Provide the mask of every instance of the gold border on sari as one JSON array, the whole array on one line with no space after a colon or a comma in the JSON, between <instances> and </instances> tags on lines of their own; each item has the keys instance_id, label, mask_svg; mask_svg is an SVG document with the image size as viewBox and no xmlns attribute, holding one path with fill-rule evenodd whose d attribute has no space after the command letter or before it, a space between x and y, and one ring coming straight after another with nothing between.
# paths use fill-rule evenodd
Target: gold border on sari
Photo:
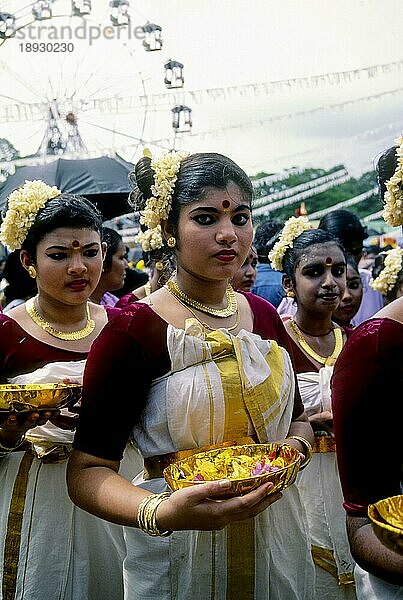
<instances>
[{"instance_id":1,"label":"gold border on sari","mask_svg":"<svg viewBox=\"0 0 403 600\"><path fill-rule=\"evenodd\" d=\"M6 533L4 551L3 578L2 587L3 600L14 600L16 591L19 556L21 541L21 535L29 473L34 457L33 451L29 449L25 453L20 463L19 469L15 480L11 498Z\"/></svg>"}]
</instances>

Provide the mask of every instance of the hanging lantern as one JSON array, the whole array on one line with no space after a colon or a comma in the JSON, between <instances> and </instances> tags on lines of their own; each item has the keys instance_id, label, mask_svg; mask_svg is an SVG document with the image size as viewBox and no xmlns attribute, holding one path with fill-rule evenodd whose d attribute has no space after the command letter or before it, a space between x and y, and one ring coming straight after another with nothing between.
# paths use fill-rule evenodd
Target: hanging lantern
<instances>
[{"instance_id":1,"label":"hanging lantern","mask_svg":"<svg viewBox=\"0 0 403 600\"><path fill-rule=\"evenodd\" d=\"M89 15L91 12L91 0L72 0L72 15L81 17L82 16Z\"/></svg>"},{"instance_id":2,"label":"hanging lantern","mask_svg":"<svg viewBox=\"0 0 403 600\"><path fill-rule=\"evenodd\" d=\"M128 25L130 21L130 17L128 13L129 5L128 0L111 0L110 5L111 12L110 13L110 17L111 21L114 26L124 26Z\"/></svg>"},{"instance_id":3,"label":"hanging lantern","mask_svg":"<svg viewBox=\"0 0 403 600\"><path fill-rule=\"evenodd\" d=\"M164 66L165 70L165 74L164 83L168 89L175 88L179 88L183 87L184 83L184 79L183 72L184 65L176 60L169 59Z\"/></svg>"},{"instance_id":4,"label":"hanging lantern","mask_svg":"<svg viewBox=\"0 0 403 600\"><path fill-rule=\"evenodd\" d=\"M143 41L143 45L146 51L157 51L162 49L163 42L161 37L161 33L162 29L159 25L152 23L146 23L142 28L145 35L145 39Z\"/></svg>"},{"instance_id":5,"label":"hanging lantern","mask_svg":"<svg viewBox=\"0 0 403 600\"><path fill-rule=\"evenodd\" d=\"M190 132L192 127L192 118L191 114L193 109L183 105L177 105L171 109L172 115L172 126L176 134L177 133L186 132Z\"/></svg>"},{"instance_id":6,"label":"hanging lantern","mask_svg":"<svg viewBox=\"0 0 403 600\"><path fill-rule=\"evenodd\" d=\"M52 18L52 6L53 0L39 0L34 3L32 9L32 13L35 19L39 21L48 19Z\"/></svg>"},{"instance_id":7,"label":"hanging lantern","mask_svg":"<svg viewBox=\"0 0 403 600\"><path fill-rule=\"evenodd\" d=\"M15 16L9 13L0 13L0 39L4 39L9 38L13 36L15 32Z\"/></svg>"}]
</instances>

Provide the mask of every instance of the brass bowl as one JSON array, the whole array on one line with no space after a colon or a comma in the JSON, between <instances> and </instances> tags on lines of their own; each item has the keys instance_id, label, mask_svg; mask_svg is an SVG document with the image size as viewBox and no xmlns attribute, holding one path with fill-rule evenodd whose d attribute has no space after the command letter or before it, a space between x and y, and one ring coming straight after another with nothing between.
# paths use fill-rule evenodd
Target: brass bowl
<instances>
[{"instance_id":1,"label":"brass bowl","mask_svg":"<svg viewBox=\"0 0 403 600\"><path fill-rule=\"evenodd\" d=\"M403 495L398 495L381 500L368 506L368 515L371 521L375 534L382 543L391 550L395 552L403 555Z\"/></svg>"},{"instance_id":2,"label":"brass bowl","mask_svg":"<svg viewBox=\"0 0 403 600\"><path fill-rule=\"evenodd\" d=\"M82 386L79 384L51 383L40 383L36 384L0 384L0 413L18 412L18 413L36 410L55 410L77 402L81 396Z\"/></svg>"},{"instance_id":3,"label":"brass bowl","mask_svg":"<svg viewBox=\"0 0 403 600\"><path fill-rule=\"evenodd\" d=\"M262 456L266 456L271 452L276 451L278 456L283 457L286 465L276 471L240 479L230 478L231 484L230 493L234 495L242 495L269 481L274 484L270 492L271 493L285 489L295 481L301 462L300 452L288 445L275 443L259 444L233 446L196 453L182 460L173 463L163 470L164 477L170 487L174 491L194 485L204 484L208 481L194 481L188 478L197 474L196 459L208 459L213 461L223 452L230 451L234 458L242 455L246 455L258 461ZM184 473L188 475L184 479Z\"/></svg>"}]
</instances>

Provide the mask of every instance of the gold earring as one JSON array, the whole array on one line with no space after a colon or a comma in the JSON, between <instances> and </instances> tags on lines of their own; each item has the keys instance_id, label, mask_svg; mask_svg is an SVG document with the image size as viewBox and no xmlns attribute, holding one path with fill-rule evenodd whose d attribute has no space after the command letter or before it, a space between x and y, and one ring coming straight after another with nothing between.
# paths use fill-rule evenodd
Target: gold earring
<instances>
[{"instance_id":1,"label":"gold earring","mask_svg":"<svg viewBox=\"0 0 403 600\"><path fill-rule=\"evenodd\" d=\"M288 296L286 297L293 298L295 297L295 292L293 290L289 290L286 295Z\"/></svg>"},{"instance_id":2,"label":"gold earring","mask_svg":"<svg viewBox=\"0 0 403 600\"><path fill-rule=\"evenodd\" d=\"M173 248L175 247L176 243L176 238L172 236L168 238L167 243L168 247Z\"/></svg>"},{"instance_id":3,"label":"gold earring","mask_svg":"<svg viewBox=\"0 0 403 600\"><path fill-rule=\"evenodd\" d=\"M164 270L164 266L162 262L161 261L157 261L155 264L155 267L157 271L162 271Z\"/></svg>"},{"instance_id":4,"label":"gold earring","mask_svg":"<svg viewBox=\"0 0 403 600\"><path fill-rule=\"evenodd\" d=\"M37 273L35 267L31 265L30 265L27 270L28 270L29 276L34 279L37 277Z\"/></svg>"}]
</instances>

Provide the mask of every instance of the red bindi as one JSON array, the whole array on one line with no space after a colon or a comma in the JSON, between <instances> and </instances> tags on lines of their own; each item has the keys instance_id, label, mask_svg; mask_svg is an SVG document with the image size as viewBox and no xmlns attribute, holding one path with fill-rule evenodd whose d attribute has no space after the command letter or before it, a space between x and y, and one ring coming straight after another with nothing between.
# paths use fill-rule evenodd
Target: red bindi
<instances>
[{"instance_id":1,"label":"red bindi","mask_svg":"<svg viewBox=\"0 0 403 600\"><path fill-rule=\"evenodd\" d=\"M333 262L331 257L327 257L325 261L326 266L330 266L334 263Z\"/></svg>"},{"instance_id":2,"label":"red bindi","mask_svg":"<svg viewBox=\"0 0 403 600\"><path fill-rule=\"evenodd\" d=\"M228 200L224 200L222 203L222 205L224 209L228 209L230 206L230 201Z\"/></svg>"},{"instance_id":3,"label":"red bindi","mask_svg":"<svg viewBox=\"0 0 403 600\"><path fill-rule=\"evenodd\" d=\"M73 240L72 245L73 248L78 248L80 246L80 242L77 240Z\"/></svg>"}]
</instances>

